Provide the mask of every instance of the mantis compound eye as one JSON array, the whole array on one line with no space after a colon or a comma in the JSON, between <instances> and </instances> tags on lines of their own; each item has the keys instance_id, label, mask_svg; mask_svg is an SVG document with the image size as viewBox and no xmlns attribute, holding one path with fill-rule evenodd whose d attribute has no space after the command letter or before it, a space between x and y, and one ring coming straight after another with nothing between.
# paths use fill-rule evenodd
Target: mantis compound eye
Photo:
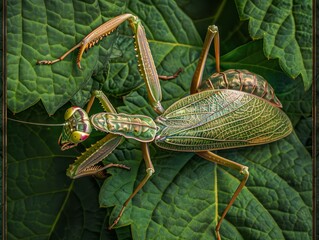
<instances>
[{"instance_id":1,"label":"mantis compound eye","mask_svg":"<svg viewBox=\"0 0 319 240\"><path fill-rule=\"evenodd\" d=\"M84 141L89 137L90 133L83 132L79 131L76 131L72 132L72 133L70 137L70 141L73 143L79 143Z\"/></svg>"},{"instance_id":2,"label":"mantis compound eye","mask_svg":"<svg viewBox=\"0 0 319 240\"><path fill-rule=\"evenodd\" d=\"M65 113L64 115L64 119L67 121L68 120L77 112L81 112L87 116L86 112L82 109L81 108L76 106L71 106L73 107L68 108Z\"/></svg>"}]
</instances>

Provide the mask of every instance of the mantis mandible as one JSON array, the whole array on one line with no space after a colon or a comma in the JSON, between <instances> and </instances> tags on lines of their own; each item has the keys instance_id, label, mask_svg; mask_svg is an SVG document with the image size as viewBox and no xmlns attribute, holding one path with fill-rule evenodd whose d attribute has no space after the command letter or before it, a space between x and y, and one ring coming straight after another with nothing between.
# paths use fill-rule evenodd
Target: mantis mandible
<instances>
[{"instance_id":1,"label":"mantis mandible","mask_svg":"<svg viewBox=\"0 0 319 240\"><path fill-rule=\"evenodd\" d=\"M86 111L78 107L70 107L65 114L65 124L59 140L62 150L73 147L88 138L93 128L108 134L89 148L67 169L67 175L72 178L76 178L94 174L113 165L101 167L96 165L110 154L125 138L131 138L141 142L141 146L146 167L146 175L126 201L117 217L109 228L113 228L119 221L128 203L147 182L155 171L149 151L149 144L154 143L161 148L174 151L193 152L207 160L234 169L244 176L221 216L215 229L217 239L221 239L219 231L226 214L245 185L249 175L248 167L217 155L210 151L216 150L250 146L269 143L285 137L291 133L292 125L286 114L280 109L282 105L265 79L246 70L228 70L224 72L220 72L219 47L219 35L217 26L209 26L200 58L190 88L190 95L179 100L165 110L161 104L162 94L159 79L143 27L138 17L131 14L123 14L112 19L97 28L89 34L80 42L59 58L54 60L40 60L37 64L53 64L62 60L75 49L80 48L76 61L79 68L83 52L110 33L124 21L128 20L134 34L136 51L141 75L145 82L150 104L159 115L155 120L147 116L122 114L117 112L103 92L94 90ZM206 81L206 85L202 83L202 76L209 49L213 41L214 43L217 72ZM96 96L105 111L88 117L88 113ZM117 167L128 168L122 165ZM176 77L175 75L167 79Z\"/></svg>"}]
</instances>

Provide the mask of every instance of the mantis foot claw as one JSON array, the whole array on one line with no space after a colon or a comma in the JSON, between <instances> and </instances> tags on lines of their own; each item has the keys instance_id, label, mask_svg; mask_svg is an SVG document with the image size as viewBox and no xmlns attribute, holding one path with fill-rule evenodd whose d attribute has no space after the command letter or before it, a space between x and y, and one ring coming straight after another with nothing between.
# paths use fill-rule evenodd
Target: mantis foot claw
<instances>
[{"instance_id":1,"label":"mantis foot claw","mask_svg":"<svg viewBox=\"0 0 319 240\"><path fill-rule=\"evenodd\" d=\"M121 210L119 214L115 220L114 219L113 224L108 227L109 231L110 230L116 225L117 225L117 224L119 221L121 217L122 216L128 202L128 200L127 200L124 205L123 205Z\"/></svg>"},{"instance_id":2,"label":"mantis foot claw","mask_svg":"<svg viewBox=\"0 0 319 240\"><path fill-rule=\"evenodd\" d=\"M112 228L119 222L120 218L121 217L117 217L113 223L113 224L108 227L108 230L114 229Z\"/></svg>"},{"instance_id":3,"label":"mantis foot claw","mask_svg":"<svg viewBox=\"0 0 319 240\"><path fill-rule=\"evenodd\" d=\"M52 60L38 60L36 64L39 65L51 65L62 60L63 59L58 58L60 59Z\"/></svg>"}]
</instances>

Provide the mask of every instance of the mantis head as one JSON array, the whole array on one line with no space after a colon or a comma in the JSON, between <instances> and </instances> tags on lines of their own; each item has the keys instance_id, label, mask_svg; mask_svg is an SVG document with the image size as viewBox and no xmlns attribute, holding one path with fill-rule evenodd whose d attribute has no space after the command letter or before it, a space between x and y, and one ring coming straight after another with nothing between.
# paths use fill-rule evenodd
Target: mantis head
<instances>
[{"instance_id":1,"label":"mantis head","mask_svg":"<svg viewBox=\"0 0 319 240\"><path fill-rule=\"evenodd\" d=\"M75 147L79 143L85 141L89 136L92 130L91 124L87 113L82 108L78 107L72 107L68 109L67 109L64 116L65 120L65 124L63 128L62 132L59 138L58 143L61 147L61 150L66 150Z\"/></svg>"}]
</instances>

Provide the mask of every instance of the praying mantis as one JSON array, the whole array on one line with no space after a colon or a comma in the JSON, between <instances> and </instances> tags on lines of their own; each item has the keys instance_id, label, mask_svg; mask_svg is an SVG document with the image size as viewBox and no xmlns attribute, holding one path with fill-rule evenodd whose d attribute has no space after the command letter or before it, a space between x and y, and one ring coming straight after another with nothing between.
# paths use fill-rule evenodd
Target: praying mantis
<instances>
[{"instance_id":1,"label":"praying mantis","mask_svg":"<svg viewBox=\"0 0 319 240\"><path fill-rule=\"evenodd\" d=\"M123 14L108 21L89 33L83 40L57 59L53 60L39 60L38 64L50 65L61 61L71 52L79 47L79 51L76 61L77 66L81 69L82 54L124 22L128 21L134 33L136 55L138 60L140 73L145 83L150 104L154 110L159 116L155 119L142 115L133 115L118 113L104 93L100 91L93 91L92 96L85 111L78 107L70 107L65 114L65 124L61 135L58 141L62 150L69 149L86 140L93 129L107 133L105 137L98 141L89 148L71 164L67 171L68 176L75 179L81 177L95 174L110 167L117 167L128 169L125 165L110 164L102 167L97 164L107 157L126 138L134 139L140 142L146 167L146 172L145 176L122 206L118 215L109 228L113 228L119 221L130 201L148 181L155 171L149 149L149 144L153 143L161 148L172 151L193 152L207 160L230 168L239 172L243 177L240 183L220 217L215 229L217 239L221 240L220 229L225 216L244 187L249 177L248 167L215 154L212 150L235 148L269 143L288 136L292 131L293 127L287 115L280 109L282 106L273 89L264 78L245 70L228 70L224 72L220 71L219 35L217 27L213 25L208 28L201 55L191 83L190 95L179 100L165 110L161 103L162 96L159 78L146 37L145 31L138 17L131 14ZM216 62L216 72L207 80L206 84L201 81L208 52L213 41L214 43ZM99 100L104 110L89 117L88 115L95 98ZM165 79L174 79L175 75Z\"/></svg>"}]
</instances>

